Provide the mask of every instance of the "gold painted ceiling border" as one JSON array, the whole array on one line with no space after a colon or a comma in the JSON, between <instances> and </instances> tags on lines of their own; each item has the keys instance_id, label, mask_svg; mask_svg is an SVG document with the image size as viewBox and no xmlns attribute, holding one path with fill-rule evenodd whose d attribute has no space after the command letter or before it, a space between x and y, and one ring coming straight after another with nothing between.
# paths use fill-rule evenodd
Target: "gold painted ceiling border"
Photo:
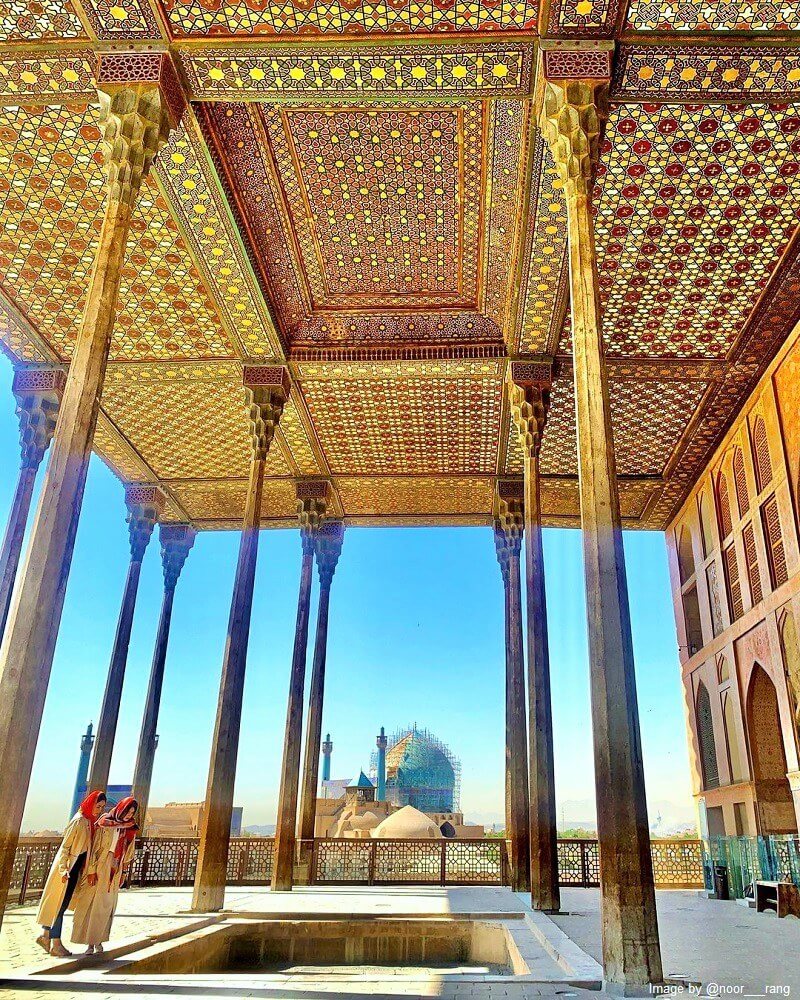
<instances>
[{"instance_id":1,"label":"gold painted ceiling border","mask_svg":"<svg viewBox=\"0 0 800 1000\"><path fill-rule=\"evenodd\" d=\"M515 41L455 42L439 40L428 42L406 39L402 46L372 42L368 45L342 41L333 49L315 45L280 42L255 45L177 49L177 60L186 78L193 100L257 100L280 101L292 98L355 99L439 98L488 97L529 97L533 90L534 44Z\"/></svg>"},{"instance_id":2,"label":"gold painted ceiling border","mask_svg":"<svg viewBox=\"0 0 800 1000\"><path fill-rule=\"evenodd\" d=\"M722 37L718 35L673 39L667 44L642 32L627 36L618 46L610 92L610 101L618 103L657 102L666 103L742 103L753 104L771 100L800 101L800 33L783 33L779 36Z\"/></svg>"},{"instance_id":3,"label":"gold painted ceiling border","mask_svg":"<svg viewBox=\"0 0 800 1000\"><path fill-rule=\"evenodd\" d=\"M359 39L271 40L194 40L166 46L178 62L191 100L351 100L355 99L448 101L468 95L473 97L533 99L536 38L498 33L480 37L445 39L439 34L428 38ZM800 32L730 34L716 32L663 34L627 31L618 45L610 97L616 103L762 103L769 100L800 101ZM96 100L93 77L95 55L109 44L84 40L0 45L0 103L65 103ZM452 70L463 65L464 76L453 77ZM133 40L124 47L133 50L144 47Z\"/></svg>"},{"instance_id":4,"label":"gold painted ceiling border","mask_svg":"<svg viewBox=\"0 0 800 1000\"><path fill-rule=\"evenodd\" d=\"M498 323L508 353L517 352L517 305L524 266L533 173L532 150L536 144L537 127L531 103L500 100L490 102L490 123L491 147L489 152L483 201L486 218L483 226L485 254L483 269L481 313ZM503 122L517 113L520 117L518 148L505 152L512 140L503 137ZM505 289L502 298L502 311L499 315L492 302L493 290L504 285ZM498 263L493 253L494 239L501 248L504 241L508 247ZM505 189L505 177L513 172L513 182ZM503 168L503 156L509 156L510 166ZM509 243L505 236L510 227L514 231Z\"/></svg>"},{"instance_id":5,"label":"gold painted ceiling border","mask_svg":"<svg viewBox=\"0 0 800 1000\"><path fill-rule=\"evenodd\" d=\"M156 180L188 246L194 263L214 298L221 323L235 346L240 360L273 360L282 356L281 344L232 215L194 114L187 110L180 129L176 130L154 165Z\"/></svg>"},{"instance_id":6,"label":"gold painted ceiling border","mask_svg":"<svg viewBox=\"0 0 800 1000\"><path fill-rule=\"evenodd\" d=\"M290 361L290 368L300 383L308 379L328 381L369 380L380 380L398 378L439 379L443 377L452 378L470 378L499 380L504 376L506 360L497 358L477 359L441 358L434 360L390 360L368 361L342 361L334 364L314 361L302 362Z\"/></svg>"}]
</instances>

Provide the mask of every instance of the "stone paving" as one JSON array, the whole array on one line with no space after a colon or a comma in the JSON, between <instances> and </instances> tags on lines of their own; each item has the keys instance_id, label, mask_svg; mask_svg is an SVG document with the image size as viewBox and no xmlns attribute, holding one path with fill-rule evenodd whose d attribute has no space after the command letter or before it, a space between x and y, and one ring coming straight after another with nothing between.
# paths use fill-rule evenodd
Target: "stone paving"
<instances>
[{"instance_id":1,"label":"stone paving","mask_svg":"<svg viewBox=\"0 0 800 1000\"><path fill-rule=\"evenodd\" d=\"M302 968L296 975L252 978L240 976L213 982L195 976L155 983L79 984L62 979L43 989L40 980L12 984L0 982L0 995L51 1000L117 1000L128 995L155 999L170 995L227 1000L241 996L269 1000L327 1000L331 997L442 997L448 1000L525 1000L536 996L588 999L601 996L563 984L478 982L474 976L382 968L379 979L366 977L361 970L328 970L324 976ZM791 917L780 921L772 914L758 914L735 903L710 902L694 891L657 892L665 973L685 974L691 979L737 988L723 996L764 996L768 986L779 996L800 996L800 920ZM348 889L302 890L279 895L260 889L229 889L226 905L237 913L358 914L509 912L525 908L525 901L504 890L406 888L378 890ZM178 912L189 906L190 890L156 889L123 892L111 943L130 937L156 933L192 924L198 917ZM16 976L26 966L40 964L44 956L35 944L35 904L8 912L0 936L0 977ZM565 913L554 920L585 952L600 958L599 891L566 889L562 895ZM69 918L64 937L68 941Z\"/></svg>"},{"instance_id":2,"label":"stone paving","mask_svg":"<svg viewBox=\"0 0 800 1000\"><path fill-rule=\"evenodd\" d=\"M719 986L719 994L724 997L777 995L800 997L800 918L788 917L779 920L774 912L758 913L739 902L709 900L699 891L656 891L664 975L681 975L705 984L706 993ZM568 889L562 889L562 908L566 913L553 918L560 928L587 953L601 961L600 894L598 889Z\"/></svg>"}]
</instances>

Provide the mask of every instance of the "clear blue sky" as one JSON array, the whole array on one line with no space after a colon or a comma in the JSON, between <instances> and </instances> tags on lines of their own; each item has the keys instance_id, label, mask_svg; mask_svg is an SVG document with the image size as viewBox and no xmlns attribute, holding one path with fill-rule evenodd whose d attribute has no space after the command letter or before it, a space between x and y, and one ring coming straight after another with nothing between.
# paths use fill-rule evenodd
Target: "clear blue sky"
<instances>
[{"instance_id":1,"label":"clear blue sky","mask_svg":"<svg viewBox=\"0 0 800 1000\"><path fill-rule=\"evenodd\" d=\"M502 820L504 731L502 586L490 529L353 529L348 530L332 590L324 729L333 735L333 776L346 777L367 766L381 724L389 732L414 721L436 732L463 762L462 807L469 818L488 823ZM82 732L89 721L97 721L129 555L122 485L96 457L92 460L24 824L26 831L62 826L70 803ZM197 801L203 797L239 534L210 531L199 535L178 584L166 671L151 803ZM300 544L297 531L268 531L261 535L250 642L236 797L247 825L274 822L299 574ZM663 535L643 532L625 536L651 822L660 811L667 823L693 819L675 632ZM576 530L546 530L545 543L559 817L569 822L594 819L594 796L580 536ZM111 777L117 784L131 779L162 591L158 541L155 533L144 560ZM18 434L8 361L0 360L0 531L5 526L18 468Z\"/></svg>"}]
</instances>

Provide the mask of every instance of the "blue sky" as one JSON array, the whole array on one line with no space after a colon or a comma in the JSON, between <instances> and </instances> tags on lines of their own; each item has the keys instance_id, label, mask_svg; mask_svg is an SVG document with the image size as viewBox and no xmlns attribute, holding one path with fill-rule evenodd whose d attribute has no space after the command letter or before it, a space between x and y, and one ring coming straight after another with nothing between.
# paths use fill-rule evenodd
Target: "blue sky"
<instances>
[{"instance_id":1,"label":"blue sky","mask_svg":"<svg viewBox=\"0 0 800 1000\"><path fill-rule=\"evenodd\" d=\"M462 806L468 818L488 823L502 820L504 726L502 588L490 529L352 529L348 530L332 590L324 728L334 738L333 777L346 777L367 766L381 724L389 732L415 721L446 741L462 762ZM129 555L122 485L95 456L91 464L24 824L26 831L62 826L70 803L82 732L89 721L97 721ZM200 533L177 587L163 696L151 803L203 798L238 539L234 531ZM300 541L296 531L268 531L261 535L252 621L236 794L246 825L274 822L300 565ZM638 532L625 536L650 818L660 813L667 823L693 820L677 649L663 534ZM594 794L580 536L575 530L544 531L559 817L569 823L594 819ZM131 780L162 591L158 541L155 533L144 560L111 776L112 783ZM0 360L0 529L4 528L18 469L18 435L8 362Z\"/></svg>"}]
</instances>

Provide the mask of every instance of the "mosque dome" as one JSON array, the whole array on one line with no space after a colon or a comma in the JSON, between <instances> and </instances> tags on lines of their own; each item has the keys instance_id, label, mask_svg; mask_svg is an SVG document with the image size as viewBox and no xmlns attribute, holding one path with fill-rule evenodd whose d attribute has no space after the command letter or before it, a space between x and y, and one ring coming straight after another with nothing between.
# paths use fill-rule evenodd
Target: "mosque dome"
<instances>
[{"instance_id":1,"label":"mosque dome","mask_svg":"<svg viewBox=\"0 0 800 1000\"><path fill-rule=\"evenodd\" d=\"M426 812L449 812L453 810L457 777L453 759L443 744L429 733L414 727L394 739L386 754L386 774L387 798L399 805L412 805Z\"/></svg>"},{"instance_id":2,"label":"mosque dome","mask_svg":"<svg viewBox=\"0 0 800 1000\"><path fill-rule=\"evenodd\" d=\"M427 816L412 806L406 805L382 821L372 832L372 837L382 839L407 839L411 840L428 839L442 839L442 833L436 824Z\"/></svg>"}]
</instances>

